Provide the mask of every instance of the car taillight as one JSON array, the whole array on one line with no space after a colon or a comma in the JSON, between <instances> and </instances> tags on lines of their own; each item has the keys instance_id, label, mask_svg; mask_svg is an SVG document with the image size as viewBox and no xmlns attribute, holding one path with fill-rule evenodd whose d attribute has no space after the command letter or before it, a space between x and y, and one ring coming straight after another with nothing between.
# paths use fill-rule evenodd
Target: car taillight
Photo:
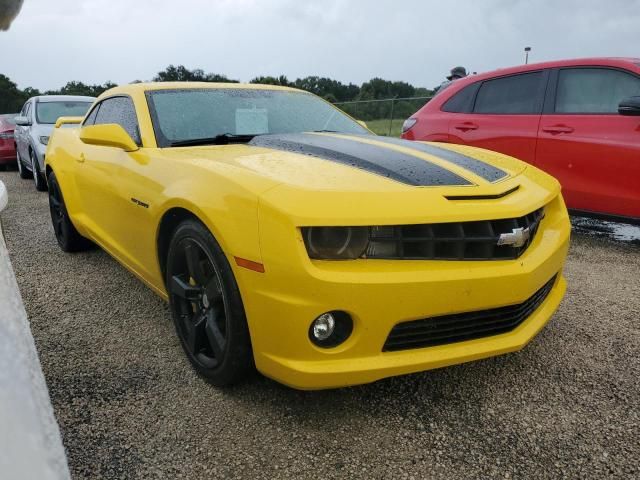
<instances>
[{"instance_id":1,"label":"car taillight","mask_svg":"<svg viewBox=\"0 0 640 480\"><path fill-rule=\"evenodd\" d=\"M0 132L0 139L13 139L14 137L14 133L11 131L7 132Z\"/></svg>"},{"instance_id":2,"label":"car taillight","mask_svg":"<svg viewBox=\"0 0 640 480\"><path fill-rule=\"evenodd\" d=\"M410 119L405 120L402 126L402 133L406 133L408 131L416 124L418 120L415 118L408 118Z\"/></svg>"}]
</instances>

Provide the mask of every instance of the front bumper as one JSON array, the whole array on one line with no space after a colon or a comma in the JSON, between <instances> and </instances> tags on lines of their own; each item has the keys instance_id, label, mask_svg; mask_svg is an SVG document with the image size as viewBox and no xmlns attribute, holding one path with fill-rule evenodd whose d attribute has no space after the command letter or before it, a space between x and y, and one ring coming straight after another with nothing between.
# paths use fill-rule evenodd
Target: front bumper
<instances>
[{"instance_id":1,"label":"front bumper","mask_svg":"<svg viewBox=\"0 0 640 480\"><path fill-rule=\"evenodd\" d=\"M300 237L293 239L283 218L261 218L261 228L267 228L272 234L261 243L266 272L262 273L236 268L251 333L256 366L263 374L289 386L301 389L322 389L366 383L387 377L427 370L502 354L522 349L549 320L559 305L567 285L561 274L569 244L570 226L562 198L558 197L545 207L546 215L534 240L525 253L516 260L492 261L397 261L390 260L310 261ZM382 351L386 339L393 326L400 322L453 313L482 310L521 303L532 295L558 273L558 278L545 301L516 329L503 334L439 346L389 352ZM315 347L308 338L309 324L319 315L330 310L344 310L354 318L354 330L350 338L338 347L327 349Z\"/></svg>"}]
</instances>

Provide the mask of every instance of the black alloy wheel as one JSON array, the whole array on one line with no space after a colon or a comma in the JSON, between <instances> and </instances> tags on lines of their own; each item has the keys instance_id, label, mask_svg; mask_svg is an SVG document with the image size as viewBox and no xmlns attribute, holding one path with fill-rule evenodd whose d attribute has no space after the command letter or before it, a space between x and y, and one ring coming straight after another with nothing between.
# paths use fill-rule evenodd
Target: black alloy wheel
<instances>
[{"instance_id":1,"label":"black alloy wheel","mask_svg":"<svg viewBox=\"0 0 640 480\"><path fill-rule=\"evenodd\" d=\"M200 223L194 220L186 220L175 230L169 249L166 282L174 324L184 350L196 371L216 386L225 386L242 380L253 366L249 334L241 298L231 269L220 247L208 230Z\"/></svg>"},{"instance_id":2,"label":"black alloy wheel","mask_svg":"<svg viewBox=\"0 0 640 480\"><path fill-rule=\"evenodd\" d=\"M85 249L91 244L88 240L80 235L74 226L69 217L59 184L54 173L52 172L48 176L49 190L49 204L52 224L57 241L62 250L66 252L71 252L80 251Z\"/></svg>"}]
</instances>

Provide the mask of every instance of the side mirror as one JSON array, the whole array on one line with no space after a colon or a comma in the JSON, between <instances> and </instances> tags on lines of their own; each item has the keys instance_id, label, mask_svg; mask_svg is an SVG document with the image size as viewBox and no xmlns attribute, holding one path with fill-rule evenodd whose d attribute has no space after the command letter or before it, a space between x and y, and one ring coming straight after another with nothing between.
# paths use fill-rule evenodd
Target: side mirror
<instances>
[{"instance_id":1,"label":"side mirror","mask_svg":"<svg viewBox=\"0 0 640 480\"><path fill-rule=\"evenodd\" d=\"M23 116L18 116L14 118L16 125L21 126L31 126L32 123L31 122L27 117Z\"/></svg>"},{"instance_id":2,"label":"side mirror","mask_svg":"<svg viewBox=\"0 0 640 480\"><path fill-rule=\"evenodd\" d=\"M83 143L91 145L111 147L119 148L125 151L130 152L140 149L127 132L119 124L100 124L102 125L83 126L80 131L80 138Z\"/></svg>"},{"instance_id":3,"label":"side mirror","mask_svg":"<svg viewBox=\"0 0 640 480\"><path fill-rule=\"evenodd\" d=\"M357 120L357 123L361 125L363 127L367 129L368 129L368 126L366 122L362 120Z\"/></svg>"},{"instance_id":4,"label":"side mirror","mask_svg":"<svg viewBox=\"0 0 640 480\"><path fill-rule=\"evenodd\" d=\"M618 112L620 115L631 116L640 116L640 96L633 96L624 99L620 102L618 108Z\"/></svg>"}]
</instances>

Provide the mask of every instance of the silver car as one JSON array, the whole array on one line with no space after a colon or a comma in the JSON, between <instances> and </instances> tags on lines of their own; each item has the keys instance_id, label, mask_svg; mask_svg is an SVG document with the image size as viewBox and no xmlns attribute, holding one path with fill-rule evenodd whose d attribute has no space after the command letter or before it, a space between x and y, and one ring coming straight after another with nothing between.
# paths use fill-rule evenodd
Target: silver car
<instances>
[{"instance_id":1,"label":"silver car","mask_svg":"<svg viewBox=\"0 0 640 480\"><path fill-rule=\"evenodd\" d=\"M44 159L48 140L58 118L64 116L84 116L94 101L95 97L56 95L36 96L29 99L25 104L19 116L15 118L16 127L14 132L18 169L21 178L33 177L36 189L42 191L46 190L46 182L43 175L44 169Z\"/></svg>"}]
</instances>

